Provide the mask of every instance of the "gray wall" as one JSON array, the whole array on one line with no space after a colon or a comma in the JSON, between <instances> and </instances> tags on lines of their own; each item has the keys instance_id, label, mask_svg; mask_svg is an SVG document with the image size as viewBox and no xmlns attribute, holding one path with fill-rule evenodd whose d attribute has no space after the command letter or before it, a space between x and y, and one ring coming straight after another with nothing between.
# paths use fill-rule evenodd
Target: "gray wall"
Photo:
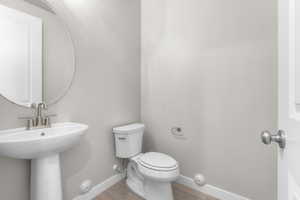
<instances>
[{"instance_id":1,"label":"gray wall","mask_svg":"<svg viewBox=\"0 0 300 200\"><path fill-rule=\"evenodd\" d=\"M250 1L230 0L226 1L222 0L142 0L142 120L148 128L145 135L146 149L164 152L173 156L181 163L181 171L185 176L193 177L195 173L203 173L206 177L209 184L240 194L255 200L276 200L276 151L274 147L266 147L260 143L259 134L263 129L276 129L277 108L276 75L277 71L276 38L276 1L270 0L254 0ZM170 133L170 129L173 125L182 127L186 138L176 139Z\"/></svg>"},{"instance_id":2,"label":"gray wall","mask_svg":"<svg viewBox=\"0 0 300 200\"><path fill-rule=\"evenodd\" d=\"M111 130L112 126L140 120L140 106L142 110L142 118L148 127L145 137L146 149L161 151L174 156L181 164L181 170L184 175L192 177L197 172L204 173L209 184L246 196L255 200L274 200L276 191L276 164L275 149L261 145L259 139L259 132L263 129L276 129L276 2L269 0L240 1L236 0L223 1L219 0L160 0L142 1L142 106L140 100L140 0L97 0L81 1L67 0L61 1L49 0L66 20L72 31L77 52L77 71L73 87L60 103L50 108L49 112L58 114L57 121L73 121L89 124L90 128L80 145L62 155L62 165L66 200L77 195L80 182L87 178L92 179L94 183L98 183L113 175L112 164L115 163ZM0 186L1 199L18 200L29 200L29 162L4 158L0 158ZM21 108L0 99L0 129L13 128L24 124L16 118L20 116L29 115L30 111ZM179 139L172 137L169 130L173 126L182 126L186 138Z\"/></svg>"},{"instance_id":3,"label":"gray wall","mask_svg":"<svg viewBox=\"0 0 300 200\"><path fill-rule=\"evenodd\" d=\"M92 179L94 183L99 183L113 175L112 165L115 163L113 141L111 130L113 126L140 120L140 0L98 0L80 1L66 0L64 1L53 1L58 10L65 18L71 29L74 38L77 57L77 71L74 83L68 94L56 105L50 108L49 113L58 113L57 121L71 121L85 123L90 126L84 139L80 145L62 155L62 164L64 183L65 199L69 200L78 194L79 183L87 178ZM14 200L29 200L29 162L0 157L0 186L1 199ZM24 125L25 124L16 117L30 115L31 111L18 107L0 98L0 129L12 128Z\"/></svg>"}]
</instances>

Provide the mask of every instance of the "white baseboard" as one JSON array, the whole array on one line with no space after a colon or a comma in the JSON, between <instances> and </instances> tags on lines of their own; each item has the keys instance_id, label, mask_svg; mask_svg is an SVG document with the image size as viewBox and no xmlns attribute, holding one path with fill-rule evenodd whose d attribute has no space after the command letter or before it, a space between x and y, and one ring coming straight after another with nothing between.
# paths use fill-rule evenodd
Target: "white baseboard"
<instances>
[{"instance_id":1,"label":"white baseboard","mask_svg":"<svg viewBox=\"0 0 300 200\"><path fill-rule=\"evenodd\" d=\"M202 187L199 186L194 183L193 179L182 175L180 175L176 182L177 183L184 185L195 190L211 196L219 199L226 200L249 200L251 199L232 193L227 191L208 184Z\"/></svg>"},{"instance_id":2,"label":"white baseboard","mask_svg":"<svg viewBox=\"0 0 300 200\"><path fill-rule=\"evenodd\" d=\"M251 199L232 193L227 191L208 184L202 187L199 186L194 183L193 179L182 175L180 175L180 177L175 182L186 186L190 188L203 193L219 199L226 200L249 200ZM120 181L124 178L124 174L118 174L113 176L101 183L93 187L88 193L80 195L72 199L75 200L92 200L98 196L100 194L113 185Z\"/></svg>"},{"instance_id":3,"label":"white baseboard","mask_svg":"<svg viewBox=\"0 0 300 200\"><path fill-rule=\"evenodd\" d=\"M124 178L124 175L122 174L117 174L107 179L103 182L99 184L94 186L88 193L80 195L72 199L75 200L92 200L98 196L100 194Z\"/></svg>"}]
</instances>

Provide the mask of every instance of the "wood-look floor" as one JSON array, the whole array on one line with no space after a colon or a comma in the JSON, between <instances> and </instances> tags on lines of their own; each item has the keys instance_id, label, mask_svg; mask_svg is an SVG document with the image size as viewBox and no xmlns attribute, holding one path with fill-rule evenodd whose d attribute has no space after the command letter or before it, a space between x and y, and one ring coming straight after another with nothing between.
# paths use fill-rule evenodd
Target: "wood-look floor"
<instances>
[{"instance_id":1,"label":"wood-look floor","mask_svg":"<svg viewBox=\"0 0 300 200\"><path fill-rule=\"evenodd\" d=\"M125 181L121 181L110 188L97 197L95 200L143 200L143 198L141 198L132 192L126 185ZM182 185L177 184L173 184L174 199L177 200L218 200L218 199L211 197L199 192L193 190Z\"/></svg>"}]
</instances>

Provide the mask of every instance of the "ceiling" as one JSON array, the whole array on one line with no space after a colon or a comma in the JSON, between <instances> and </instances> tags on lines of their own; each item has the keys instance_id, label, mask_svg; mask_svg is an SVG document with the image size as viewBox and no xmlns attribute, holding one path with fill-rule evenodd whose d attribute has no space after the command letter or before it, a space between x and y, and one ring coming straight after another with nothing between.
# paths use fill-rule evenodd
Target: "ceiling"
<instances>
[{"instance_id":1,"label":"ceiling","mask_svg":"<svg viewBox=\"0 0 300 200\"><path fill-rule=\"evenodd\" d=\"M54 12L45 0L23 0L25 1L36 6L48 11L54 13Z\"/></svg>"}]
</instances>

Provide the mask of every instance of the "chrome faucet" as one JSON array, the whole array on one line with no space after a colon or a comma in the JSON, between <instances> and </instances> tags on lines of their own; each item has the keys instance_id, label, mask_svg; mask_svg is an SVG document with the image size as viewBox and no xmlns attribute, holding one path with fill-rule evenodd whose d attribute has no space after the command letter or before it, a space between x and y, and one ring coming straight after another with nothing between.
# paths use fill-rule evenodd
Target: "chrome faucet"
<instances>
[{"instance_id":1,"label":"chrome faucet","mask_svg":"<svg viewBox=\"0 0 300 200\"><path fill-rule=\"evenodd\" d=\"M37 104L33 103L31 106L31 108L35 109L35 116L31 117L22 117L19 119L25 119L27 122L26 129L28 130L44 128L48 128L51 127L51 117L57 116L55 115L43 115L43 110L46 110L47 108L46 104L42 102Z\"/></svg>"}]
</instances>

